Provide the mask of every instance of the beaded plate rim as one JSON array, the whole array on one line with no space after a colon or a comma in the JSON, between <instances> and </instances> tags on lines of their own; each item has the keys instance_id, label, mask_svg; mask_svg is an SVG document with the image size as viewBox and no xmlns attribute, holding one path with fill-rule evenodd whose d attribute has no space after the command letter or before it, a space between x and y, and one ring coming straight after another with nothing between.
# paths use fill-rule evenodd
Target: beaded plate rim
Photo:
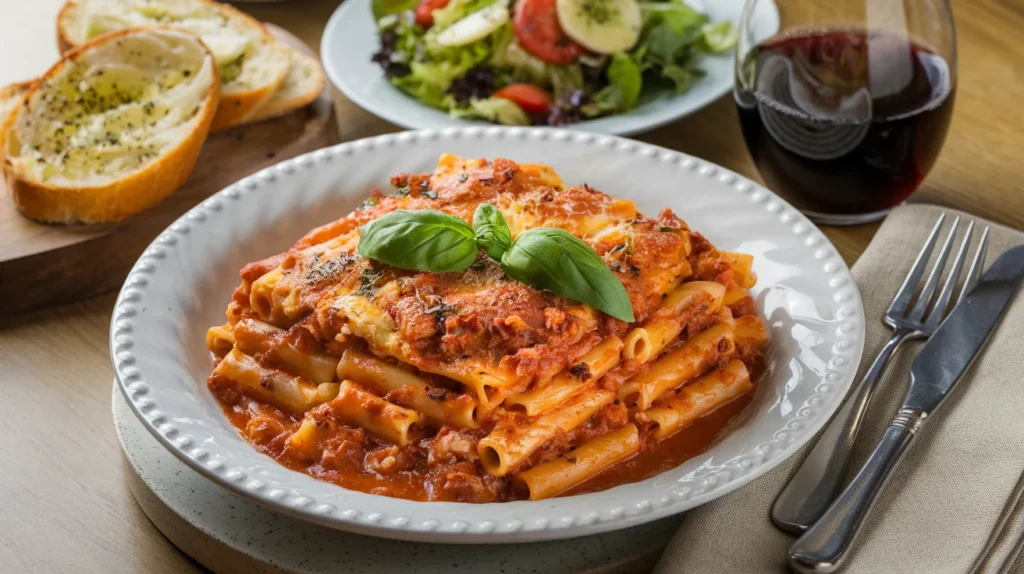
<instances>
[{"instance_id":1,"label":"beaded plate rim","mask_svg":"<svg viewBox=\"0 0 1024 574\"><path fill-rule=\"evenodd\" d=\"M797 210L767 189L724 168L686 154L619 137L546 128L472 127L400 132L343 143L289 159L240 180L200 203L163 231L142 254L130 272L118 296L111 319L110 346L116 380L133 412L160 442L187 465L236 494L284 513L327 526L373 535L417 541L459 543L499 543L568 538L628 527L690 509L734 490L772 469L809 440L836 411L855 376L864 345L865 325L861 298L849 269L827 238ZM787 227L809 253L832 292L837 327L827 371L811 396L793 409L784 426L750 452L715 469L699 469L643 498L607 496L622 487L577 497L489 504L436 503L389 499L407 510L398 513L380 512L357 501L384 497L355 493L294 471L295 480L281 481L264 479L258 468L227 463L233 456L216 443L153 400L150 385L160 384L160 375L148 369L147 360L135 354L135 333L145 322L138 309L147 302L151 277L186 237L230 210L225 208L296 174L333 161L397 147L460 139L511 140L515 145L549 141L562 145L591 146L617 154L632 155L694 172L760 206ZM496 506L522 508L518 518L500 521L488 518L486 508ZM343 505L310 492L308 480L337 490ZM585 512L564 510L570 500L588 497L603 500ZM265 456L266 465L278 464ZM344 498L359 499L344 505Z\"/></svg>"}]
</instances>

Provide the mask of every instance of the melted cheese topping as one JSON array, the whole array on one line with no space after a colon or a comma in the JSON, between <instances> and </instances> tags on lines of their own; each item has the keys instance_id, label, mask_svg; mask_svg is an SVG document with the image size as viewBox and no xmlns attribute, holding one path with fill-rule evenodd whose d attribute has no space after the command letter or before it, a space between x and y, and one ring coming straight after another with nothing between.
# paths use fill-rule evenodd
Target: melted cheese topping
<instances>
[{"instance_id":1,"label":"melted cheese topping","mask_svg":"<svg viewBox=\"0 0 1024 574\"><path fill-rule=\"evenodd\" d=\"M653 220L637 212L632 202L615 199L586 186L567 188L548 166L519 164L503 159L491 162L443 156L434 174L399 175L391 180L398 192L391 196L374 195L362 209L310 233L286 254L281 265L284 275L274 289L298 295L293 322L309 315L315 318L309 328L322 340L342 340L351 335L368 341L374 353L396 356L422 370L464 380L484 371L504 381L511 390L546 381L607 336L623 334L628 325L598 313L590 307L506 278L495 261L483 258L463 273L433 273L398 270L358 256L358 226L397 209L437 209L469 221L481 202L492 202L508 219L514 237L524 230L541 226L565 228L591 246L625 285L638 323L650 315L662 304L662 296L692 271L688 261L689 231L670 211ZM389 319L387 329L365 324L364 314L348 311L353 294Z\"/></svg>"},{"instance_id":2,"label":"melted cheese topping","mask_svg":"<svg viewBox=\"0 0 1024 574\"><path fill-rule=\"evenodd\" d=\"M8 156L42 181L55 185L97 186L105 184L139 169L158 158L192 132L214 83L213 61L195 36L171 30L151 30L130 35L94 47L67 62L58 73L44 82L19 111L6 143Z\"/></svg>"}]
</instances>

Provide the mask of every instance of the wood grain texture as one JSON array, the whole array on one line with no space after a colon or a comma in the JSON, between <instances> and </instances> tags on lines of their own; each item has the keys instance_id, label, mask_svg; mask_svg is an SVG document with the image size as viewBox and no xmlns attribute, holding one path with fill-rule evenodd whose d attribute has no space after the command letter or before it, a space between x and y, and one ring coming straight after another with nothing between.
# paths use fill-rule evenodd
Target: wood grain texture
<instances>
[{"instance_id":1,"label":"wood grain texture","mask_svg":"<svg viewBox=\"0 0 1024 574\"><path fill-rule=\"evenodd\" d=\"M4 505L0 528L0 572L52 572L59 571L180 573L200 570L162 537L137 508L123 482L120 456L110 421L109 386L112 375L106 334L114 297L106 296L54 310L0 320L0 457L0 500ZM959 88L952 126L942 156L914 200L956 207L1016 228L1024 228L1024 47L1019 41L1019 31L1024 29L1024 5L1018 0L952 0L959 34ZM743 144L731 97L725 97L698 114L639 138L697 155L757 180L757 175ZM316 49L325 20L336 6L338 0L309 0L276 4L238 4L261 19L283 25ZM342 140L397 130L335 94L335 104ZM852 263L872 238L876 224L851 228L823 228L847 261ZM49 4L58 0L34 0L44 18ZM52 38L40 39L48 50Z\"/></svg>"},{"instance_id":2,"label":"wood grain texture","mask_svg":"<svg viewBox=\"0 0 1024 574\"><path fill-rule=\"evenodd\" d=\"M0 572L187 572L195 569L190 560L166 542L132 500L122 470L123 463L111 422L109 385L113 375L107 348L107 333L113 296L107 296L53 311L0 320L0 428L0 460L5 468L0 474L0 498L4 506L0 527Z\"/></svg>"}]
</instances>

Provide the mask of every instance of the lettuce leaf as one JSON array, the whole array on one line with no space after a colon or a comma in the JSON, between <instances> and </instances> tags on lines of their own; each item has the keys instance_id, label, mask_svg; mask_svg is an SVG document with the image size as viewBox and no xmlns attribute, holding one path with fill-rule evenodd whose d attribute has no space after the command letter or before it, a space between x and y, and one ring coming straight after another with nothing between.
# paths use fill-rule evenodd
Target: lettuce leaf
<instances>
[{"instance_id":1,"label":"lettuce leaf","mask_svg":"<svg viewBox=\"0 0 1024 574\"><path fill-rule=\"evenodd\" d=\"M727 21L712 24L706 15L695 10L680 0L667 0L660 2L643 3L644 25L638 45L629 52L641 72L660 82L669 84L677 94L689 89L695 80L705 75L696 62L700 52L720 52L729 50L735 45L736 33L731 23Z\"/></svg>"},{"instance_id":2,"label":"lettuce leaf","mask_svg":"<svg viewBox=\"0 0 1024 574\"><path fill-rule=\"evenodd\" d=\"M468 15L503 0L451 0L445 7L431 11L433 18L434 24L431 28L439 31L447 27Z\"/></svg>"},{"instance_id":3,"label":"lettuce leaf","mask_svg":"<svg viewBox=\"0 0 1024 574\"><path fill-rule=\"evenodd\" d=\"M375 20L379 20L384 17L415 9L419 0L372 0L372 12Z\"/></svg>"},{"instance_id":4,"label":"lettuce leaf","mask_svg":"<svg viewBox=\"0 0 1024 574\"><path fill-rule=\"evenodd\" d=\"M434 62L412 61L409 65L411 72L407 75L390 79L391 83L430 106L447 110L449 106L446 100L451 82L464 74L475 65L470 54L466 53L467 58L461 61L442 61Z\"/></svg>"},{"instance_id":5,"label":"lettuce leaf","mask_svg":"<svg viewBox=\"0 0 1024 574\"><path fill-rule=\"evenodd\" d=\"M628 54L619 52L613 55L611 62L608 67L606 74L609 84L619 90L623 109L630 109L636 106L642 89L642 76L640 68Z\"/></svg>"},{"instance_id":6,"label":"lettuce leaf","mask_svg":"<svg viewBox=\"0 0 1024 574\"><path fill-rule=\"evenodd\" d=\"M489 60L494 52L498 36L508 33L504 28L481 40L464 46L446 47L438 45L433 40L436 35L436 26L425 32L410 19L400 16L388 16L378 23L382 32L393 32L396 36L390 59L408 66L409 74L388 78L392 84L426 104L433 107L448 110L451 106L447 100L448 92L453 80L463 76L471 69Z\"/></svg>"},{"instance_id":7,"label":"lettuce leaf","mask_svg":"<svg viewBox=\"0 0 1024 574\"><path fill-rule=\"evenodd\" d=\"M701 27L701 36L699 45L702 50L713 53L719 53L727 51L735 47L738 40L738 31L728 20L714 24L706 24Z\"/></svg>"},{"instance_id":8,"label":"lettuce leaf","mask_svg":"<svg viewBox=\"0 0 1024 574\"><path fill-rule=\"evenodd\" d=\"M698 28L708 22L708 17L694 9L680 0L669 0L661 2L654 2L641 4L645 19L644 25L649 26L656 24L665 24L674 32L681 35L694 28Z\"/></svg>"},{"instance_id":9,"label":"lettuce leaf","mask_svg":"<svg viewBox=\"0 0 1024 574\"><path fill-rule=\"evenodd\" d=\"M480 119L504 125L530 125L530 117L518 106L506 98L471 99L466 108L454 108L450 109L450 115L457 118L474 119Z\"/></svg>"}]
</instances>

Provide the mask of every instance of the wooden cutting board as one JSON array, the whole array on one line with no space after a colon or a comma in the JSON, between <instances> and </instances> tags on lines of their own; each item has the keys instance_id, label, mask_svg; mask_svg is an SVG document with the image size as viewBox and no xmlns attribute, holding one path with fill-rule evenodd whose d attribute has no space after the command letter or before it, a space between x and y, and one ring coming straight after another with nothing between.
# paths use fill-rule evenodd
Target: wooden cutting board
<instances>
[{"instance_id":1,"label":"wooden cutting board","mask_svg":"<svg viewBox=\"0 0 1024 574\"><path fill-rule=\"evenodd\" d=\"M166 227L194 205L241 178L282 160L337 143L338 139L329 82L325 82L325 90L315 102L286 116L236 128L209 136L189 180L171 196L153 208L115 224L91 225L45 225L28 220L18 213L0 179L0 317L69 302L119 288L133 264L148 244ZM292 46L312 54L309 48L283 29L268 24L275 36Z\"/></svg>"}]
</instances>

